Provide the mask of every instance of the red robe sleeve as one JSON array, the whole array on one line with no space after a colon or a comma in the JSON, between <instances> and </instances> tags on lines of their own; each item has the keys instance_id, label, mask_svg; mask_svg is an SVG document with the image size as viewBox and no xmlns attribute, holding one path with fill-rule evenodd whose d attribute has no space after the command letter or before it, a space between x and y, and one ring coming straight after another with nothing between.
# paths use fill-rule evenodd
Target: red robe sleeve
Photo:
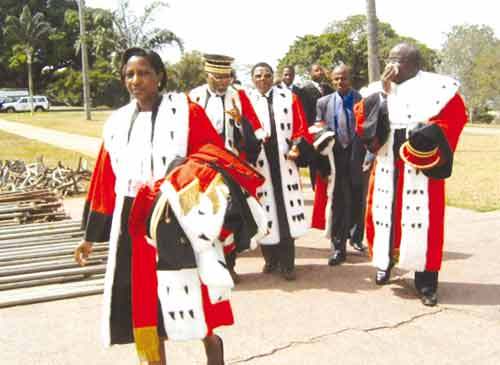
<instances>
[{"instance_id":1,"label":"red robe sleeve","mask_svg":"<svg viewBox=\"0 0 500 365\"><path fill-rule=\"evenodd\" d=\"M314 141L311 135L308 131L308 126L305 114L300 100L297 95L293 94L292 104L293 114L293 127L292 140L298 139L302 137L310 144Z\"/></svg>"},{"instance_id":2,"label":"red robe sleeve","mask_svg":"<svg viewBox=\"0 0 500 365\"><path fill-rule=\"evenodd\" d=\"M213 144L224 149L224 143L213 127L203 108L193 102L189 102L189 123L188 146L187 156L197 152L204 144Z\"/></svg>"},{"instance_id":3,"label":"red robe sleeve","mask_svg":"<svg viewBox=\"0 0 500 365\"><path fill-rule=\"evenodd\" d=\"M103 144L100 150L92 176L85 204L82 220L82 228L85 232L85 240L92 242L104 242L109 241L112 219L115 203L115 175L111 165L110 156Z\"/></svg>"},{"instance_id":4,"label":"red robe sleeve","mask_svg":"<svg viewBox=\"0 0 500 365\"><path fill-rule=\"evenodd\" d=\"M241 110L242 115L248 122L251 126L254 131L262 129L261 123L249 99L244 90L239 90L238 92L241 104L242 112Z\"/></svg>"},{"instance_id":5,"label":"red robe sleeve","mask_svg":"<svg viewBox=\"0 0 500 365\"><path fill-rule=\"evenodd\" d=\"M464 127L468 120L467 110L461 96L457 93L441 111L438 115L430 120L430 122L439 126L442 130L452 151L455 151L459 137Z\"/></svg>"}]
</instances>

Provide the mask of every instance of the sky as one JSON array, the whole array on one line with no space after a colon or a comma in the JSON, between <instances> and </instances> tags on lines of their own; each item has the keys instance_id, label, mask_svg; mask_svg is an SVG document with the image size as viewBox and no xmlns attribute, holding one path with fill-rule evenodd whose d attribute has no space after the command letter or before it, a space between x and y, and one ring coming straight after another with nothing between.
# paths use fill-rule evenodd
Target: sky
<instances>
[{"instance_id":1,"label":"sky","mask_svg":"<svg viewBox=\"0 0 500 365\"><path fill-rule=\"evenodd\" d=\"M263 61L275 66L280 58L284 56L296 38L308 34L319 35L331 21L345 20L348 16L366 13L366 0L329 1L325 0L290 0L286 1L272 0L254 0L250 1L232 0L166 0L170 6L157 15L157 24L172 31L182 39L187 51L198 50L204 53L220 53L233 56L239 65L250 65ZM500 22L497 11L493 9L496 0L414 0L376 0L378 18L384 22L390 23L398 34L414 38L432 48L439 49L445 39L445 34L451 30L453 25L466 24L483 24L491 26L495 31L497 37L500 37ZM91 7L112 8L116 7L116 0L86 0L86 5ZM181 54L173 48L163 50L162 56L171 62L177 61ZM143 8L150 0L129 0L133 10L140 14Z\"/></svg>"}]
</instances>

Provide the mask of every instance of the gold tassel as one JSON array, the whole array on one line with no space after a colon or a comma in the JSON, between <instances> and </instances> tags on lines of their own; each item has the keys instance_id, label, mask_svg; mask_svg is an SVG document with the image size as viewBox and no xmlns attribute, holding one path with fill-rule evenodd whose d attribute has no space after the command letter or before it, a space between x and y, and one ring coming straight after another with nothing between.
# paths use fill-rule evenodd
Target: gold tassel
<instances>
[{"instance_id":1,"label":"gold tassel","mask_svg":"<svg viewBox=\"0 0 500 365\"><path fill-rule=\"evenodd\" d=\"M200 200L200 186L199 181L196 177L195 179L181 190L180 190L178 194L179 196L179 200L183 215L187 215L191 210L195 206L199 204Z\"/></svg>"},{"instance_id":2,"label":"gold tassel","mask_svg":"<svg viewBox=\"0 0 500 365\"><path fill-rule=\"evenodd\" d=\"M220 173L218 173L214 178L207 188L205 192L205 195L211 200L213 208L213 214L215 214L219 211L221 204L220 204L216 189L220 186L224 184L223 179ZM227 194L227 192L223 189L221 190L226 198Z\"/></svg>"},{"instance_id":3,"label":"gold tassel","mask_svg":"<svg viewBox=\"0 0 500 365\"><path fill-rule=\"evenodd\" d=\"M134 339L138 356L141 362L145 361L152 362L157 361L155 362L160 362L159 342L159 338L156 326L148 326L150 327L133 328Z\"/></svg>"}]
</instances>

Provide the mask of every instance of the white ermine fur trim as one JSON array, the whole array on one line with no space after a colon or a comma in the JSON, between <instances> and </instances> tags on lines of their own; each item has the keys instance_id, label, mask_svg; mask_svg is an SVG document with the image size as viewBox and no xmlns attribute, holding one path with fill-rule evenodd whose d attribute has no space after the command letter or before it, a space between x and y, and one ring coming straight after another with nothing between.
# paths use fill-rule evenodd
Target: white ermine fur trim
<instances>
[{"instance_id":1,"label":"white ermine fur trim","mask_svg":"<svg viewBox=\"0 0 500 365\"><path fill-rule=\"evenodd\" d=\"M201 285L196 269L186 269L177 271L157 271L158 283L158 296L160 300L164 323L169 339L180 341L184 340L203 339L206 335L208 330L204 313L202 300Z\"/></svg>"}]
</instances>

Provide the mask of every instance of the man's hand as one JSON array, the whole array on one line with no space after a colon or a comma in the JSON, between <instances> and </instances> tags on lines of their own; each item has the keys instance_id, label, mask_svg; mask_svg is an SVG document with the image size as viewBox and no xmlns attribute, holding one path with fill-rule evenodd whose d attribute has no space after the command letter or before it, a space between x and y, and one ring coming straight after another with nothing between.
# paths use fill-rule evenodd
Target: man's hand
<instances>
[{"instance_id":1,"label":"man's hand","mask_svg":"<svg viewBox=\"0 0 500 365\"><path fill-rule=\"evenodd\" d=\"M234 98L232 98L232 109L226 110L226 114L228 114L236 123L240 123L241 118L241 114L239 109L237 108L236 103Z\"/></svg>"},{"instance_id":2,"label":"man's hand","mask_svg":"<svg viewBox=\"0 0 500 365\"><path fill-rule=\"evenodd\" d=\"M300 156L300 152L297 146L295 145L293 145L289 151L287 155L287 159L294 161Z\"/></svg>"},{"instance_id":3,"label":"man's hand","mask_svg":"<svg viewBox=\"0 0 500 365\"><path fill-rule=\"evenodd\" d=\"M74 257L76 262L81 266L85 266L87 262L88 257L89 257L93 250L93 243L85 240L83 240L76 248L74 252Z\"/></svg>"},{"instance_id":4,"label":"man's hand","mask_svg":"<svg viewBox=\"0 0 500 365\"><path fill-rule=\"evenodd\" d=\"M399 65L396 63L388 63L383 72L381 76L382 83L384 92L388 95L391 91L391 85L395 77L398 75L399 71Z\"/></svg>"}]
</instances>

